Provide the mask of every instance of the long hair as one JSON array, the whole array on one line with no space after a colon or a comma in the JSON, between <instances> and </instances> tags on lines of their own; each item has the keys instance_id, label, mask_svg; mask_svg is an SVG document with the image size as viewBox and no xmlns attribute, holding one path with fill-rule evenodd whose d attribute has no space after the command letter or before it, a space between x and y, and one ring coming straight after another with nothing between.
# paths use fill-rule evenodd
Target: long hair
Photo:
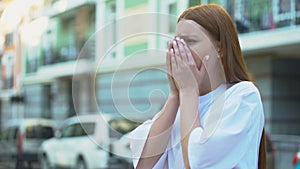
<instances>
[{"instance_id":1,"label":"long hair","mask_svg":"<svg viewBox=\"0 0 300 169\"><path fill-rule=\"evenodd\" d=\"M178 19L178 23L181 19L192 20L200 25L206 29L210 34L214 38L220 42L220 51L221 59L223 66L225 74L226 80L229 83L235 83L243 81L252 81L252 78L248 72L240 46L238 38L238 33L234 23L231 17L224 8L216 4L208 4L206 5L200 5L189 8L182 13ZM258 169L266 169L266 156L265 133L263 129L260 145L258 165Z\"/></svg>"}]
</instances>

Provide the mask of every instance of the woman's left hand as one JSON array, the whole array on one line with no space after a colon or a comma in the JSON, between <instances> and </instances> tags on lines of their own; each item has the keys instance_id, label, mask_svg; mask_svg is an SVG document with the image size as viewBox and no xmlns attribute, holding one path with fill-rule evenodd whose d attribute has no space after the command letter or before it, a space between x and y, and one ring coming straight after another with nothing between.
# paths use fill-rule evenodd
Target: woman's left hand
<instances>
[{"instance_id":1,"label":"woman's left hand","mask_svg":"<svg viewBox=\"0 0 300 169\"><path fill-rule=\"evenodd\" d=\"M180 93L192 92L196 92L198 95L201 91L201 87L200 85L204 78L206 70L205 69L204 61L208 56L204 57L200 66L200 68L198 68L196 64L191 51L183 39L179 39L179 37L176 37L173 41L173 47L170 51L172 56L171 57L171 63L172 75L174 79Z\"/></svg>"}]
</instances>

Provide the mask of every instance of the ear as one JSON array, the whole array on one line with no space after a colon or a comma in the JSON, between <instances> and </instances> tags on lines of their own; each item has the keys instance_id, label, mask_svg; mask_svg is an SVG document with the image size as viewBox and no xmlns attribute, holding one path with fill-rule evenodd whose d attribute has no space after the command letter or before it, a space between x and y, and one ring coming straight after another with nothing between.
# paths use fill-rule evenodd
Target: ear
<instances>
[{"instance_id":1,"label":"ear","mask_svg":"<svg viewBox=\"0 0 300 169\"><path fill-rule=\"evenodd\" d=\"M217 51L218 54L218 58L224 57L223 56L221 49L221 45L220 41L216 41L216 44L215 44Z\"/></svg>"},{"instance_id":2,"label":"ear","mask_svg":"<svg viewBox=\"0 0 300 169\"><path fill-rule=\"evenodd\" d=\"M219 50L220 52L221 45L220 41L216 41L215 46L218 52Z\"/></svg>"},{"instance_id":3,"label":"ear","mask_svg":"<svg viewBox=\"0 0 300 169\"><path fill-rule=\"evenodd\" d=\"M220 49L221 47L221 42L220 41L216 41L216 45L217 49Z\"/></svg>"}]
</instances>

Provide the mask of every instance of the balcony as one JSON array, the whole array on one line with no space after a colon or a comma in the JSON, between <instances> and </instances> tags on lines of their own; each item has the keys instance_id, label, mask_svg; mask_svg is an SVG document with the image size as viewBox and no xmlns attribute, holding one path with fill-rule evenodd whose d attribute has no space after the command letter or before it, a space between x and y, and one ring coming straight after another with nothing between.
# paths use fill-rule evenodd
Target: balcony
<instances>
[{"instance_id":1,"label":"balcony","mask_svg":"<svg viewBox=\"0 0 300 169\"><path fill-rule=\"evenodd\" d=\"M90 4L94 4L98 1L94 0L78 0L74 1L70 0L53 0L53 1L45 6L45 11L44 9L43 14L47 16L52 17L59 15L67 11L69 11L77 8L83 5Z\"/></svg>"},{"instance_id":2,"label":"balcony","mask_svg":"<svg viewBox=\"0 0 300 169\"><path fill-rule=\"evenodd\" d=\"M75 46L70 45L59 48L53 49L42 49L42 65L50 65L63 62L75 60L77 59L78 51Z\"/></svg>"},{"instance_id":3,"label":"balcony","mask_svg":"<svg viewBox=\"0 0 300 169\"><path fill-rule=\"evenodd\" d=\"M93 38L89 39L91 40L81 42L79 46L77 47L73 45L65 45L62 47L54 49L42 49L42 65L51 65L64 62L73 61L77 60L78 59L94 59L95 57L95 39Z\"/></svg>"},{"instance_id":4,"label":"balcony","mask_svg":"<svg viewBox=\"0 0 300 169\"><path fill-rule=\"evenodd\" d=\"M270 56L295 56L299 55L298 48L296 47L300 45L300 39L298 38L300 35L300 0L254 0L248 1L245 0L241 1L222 1L226 9L235 21L239 34L240 41L243 52L245 56L255 56L259 55Z\"/></svg>"},{"instance_id":5,"label":"balcony","mask_svg":"<svg viewBox=\"0 0 300 169\"><path fill-rule=\"evenodd\" d=\"M225 1L226 7L227 10L234 20L236 24L239 33L243 33L254 32L264 30L276 29L286 27L294 27L300 24L300 0L253 0L251 1Z\"/></svg>"}]
</instances>

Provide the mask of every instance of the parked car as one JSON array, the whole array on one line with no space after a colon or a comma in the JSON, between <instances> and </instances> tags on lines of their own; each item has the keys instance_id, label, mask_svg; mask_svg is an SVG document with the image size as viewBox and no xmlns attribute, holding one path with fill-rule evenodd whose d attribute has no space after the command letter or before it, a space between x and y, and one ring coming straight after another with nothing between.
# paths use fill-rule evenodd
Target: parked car
<instances>
[{"instance_id":1,"label":"parked car","mask_svg":"<svg viewBox=\"0 0 300 169\"><path fill-rule=\"evenodd\" d=\"M298 150L295 154L293 160L294 169L300 169L300 150Z\"/></svg>"},{"instance_id":2,"label":"parked car","mask_svg":"<svg viewBox=\"0 0 300 169\"><path fill-rule=\"evenodd\" d=\"M54 136L54 123L52 120L37 118L31 118L29 119L22 119L12 120L6 123L2 132L0 142L0 161L10 161L15 162L16 168L23 169L26 163L31 169L32 164L38 162L38 150L40 146L43 141L50 138Z\"/></svg>"},{"instance_id":3,"label":"parked car","mask_svg":"<svg viewBox=\"0 0 300 169\"><path fill-rule=\"evenodd\" d=\"M55 133L56 137L45 141L40 148L40 165L42 169L46 169L58 167L63 167L81 169L108 168L114 166L114 169L118 163L120 168L124 169L127 167L132 168L132 164L126 163L125 157L114 155L112 152L113 143L120 139L122 135L131 131L141 123L131 121L119 115L113 114L99 114L82 115L69 118L64 121L60 131ZM124 165L120 163L124 161ZM130 151L128 146L128 151Z\"/></svg>"}]
</instances>

